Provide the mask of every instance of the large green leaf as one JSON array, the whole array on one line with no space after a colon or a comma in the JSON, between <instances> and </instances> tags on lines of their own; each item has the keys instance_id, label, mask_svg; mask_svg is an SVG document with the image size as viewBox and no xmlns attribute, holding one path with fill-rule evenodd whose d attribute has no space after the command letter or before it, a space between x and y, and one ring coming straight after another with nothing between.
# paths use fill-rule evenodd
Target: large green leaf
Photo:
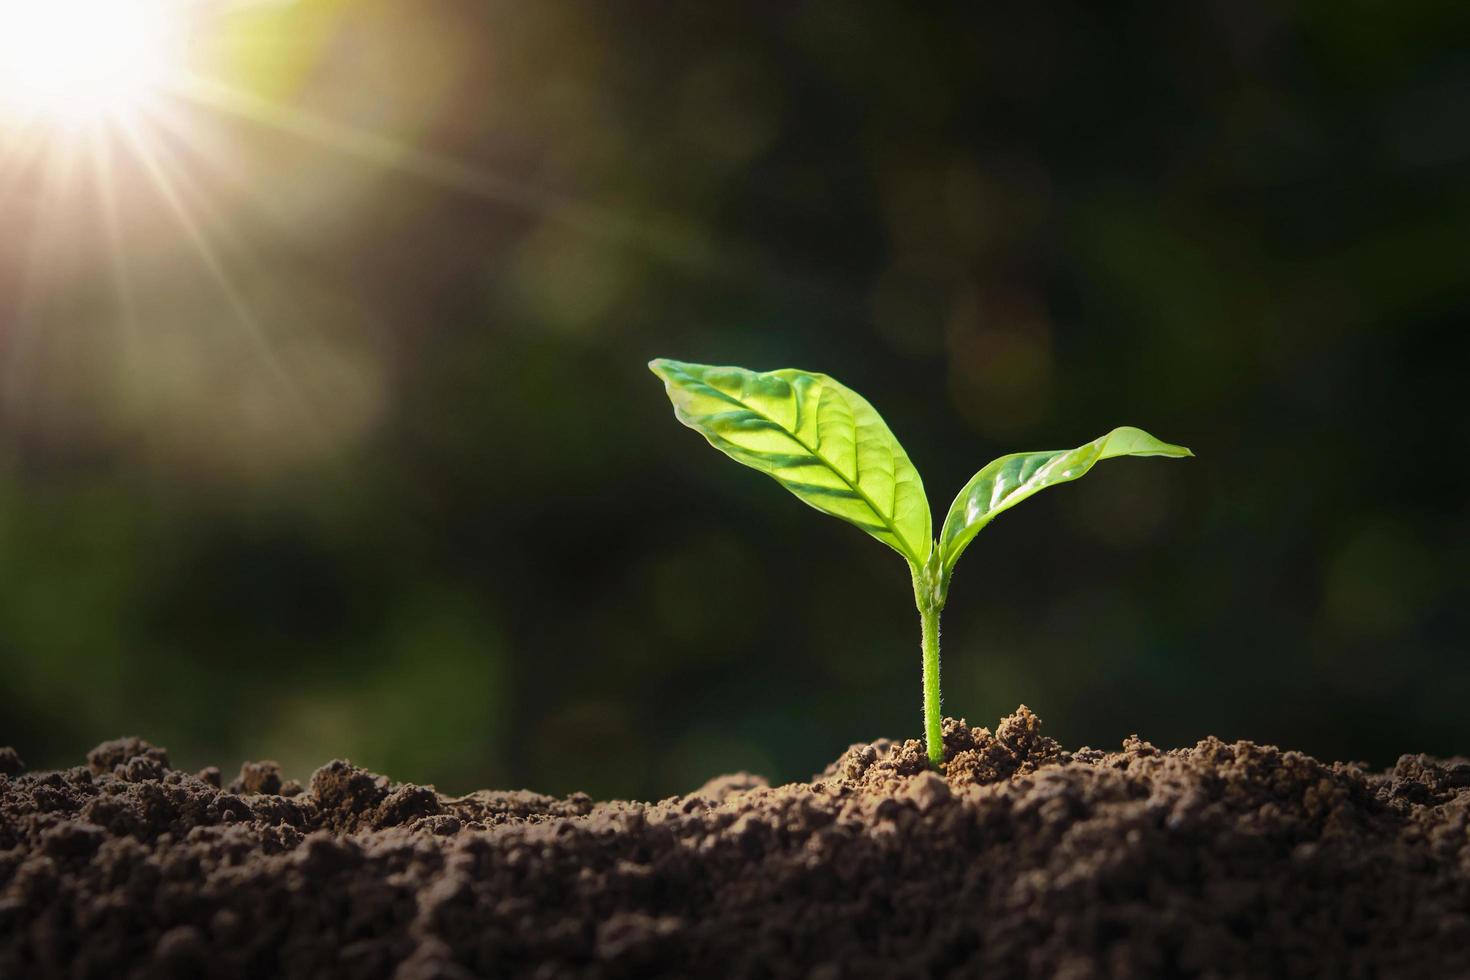
<instances>
[{"instance_id":1,"label":"large green leaf","mask_svg":"<svg viewBox=\"0 0 1470 980\"><path fill-rule=\"evenodd\" d=\"M1122 456L1149 456L1186 457L1194 454L1187 448L1162 442L1139 428L1124 426L1076 449L1011 454L994 460L983 468L966 484L952 504L942 529L939 542L943 570L947 577L962 552L979 531L997 515L1045 488L1080 478L1101 460Z\"/></svg>"},{"instance_id":2,"label":"large green leaf","mask_svg":"<svg viewBox=\"0 0 1470 980\"><path fill-rule=\"evenodd\" d=\"M762 372L657 359L648 366L664 382L679 421L701 433L716 448L741 463L768 474L810 506L857 525L917 565L923 565L932 551L932 519L920 476L883 420L864 398L827 376L790 369Z\"/></svg>"}]
</instances>

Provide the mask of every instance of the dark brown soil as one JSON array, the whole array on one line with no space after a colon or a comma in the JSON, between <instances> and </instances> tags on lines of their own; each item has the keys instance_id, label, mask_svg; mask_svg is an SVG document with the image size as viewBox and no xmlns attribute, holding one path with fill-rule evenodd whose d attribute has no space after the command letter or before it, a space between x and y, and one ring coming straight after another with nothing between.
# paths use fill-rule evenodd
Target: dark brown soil
<instances>
[{"instance_id":1,"label":"dark brown soil","mask_svg":"<svg viewBox=\"0 0 1470 980\"><path fill-rule=\"evenodd\" d=\"M1209 741L1167 753L1131 737L1120 752L1063 751L1024 707L992 731L947 722L948 773L928 772L918 743L857 745L811 782L772 788L752 775L723 776L691 795L650 804L489 792L453 799L333 761L304 788L283 780L273 763L251 764L223 788L217 769L194 775L169 768L167 753L135 738L109 742L89 753L86 767L27 775L14 751L0 749L0 977L390 977L394 978L726 976L1345 977L1470 977L1470 763L1408 756L1382 775L1256 744Z\"/></svg>"}]
</instances>

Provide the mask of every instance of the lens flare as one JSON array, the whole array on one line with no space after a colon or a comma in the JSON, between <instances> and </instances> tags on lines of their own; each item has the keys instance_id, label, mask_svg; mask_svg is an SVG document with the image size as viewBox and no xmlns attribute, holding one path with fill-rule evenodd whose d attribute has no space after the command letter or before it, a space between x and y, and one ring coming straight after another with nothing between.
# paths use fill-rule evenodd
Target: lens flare
<instances>
[{"instance_id":1,"label":"lens flare","mask_svg":"<svg viewBox=\"0 0 1470 980\"><path fill-rule=\"evenodd\" d=\"M31 122L47 122L74 128L126 116L162 86L179 55L174 19L164 0L0 0L0 116Z\"/></svg>"},{"instance_id":2,"label":"lens flare","mask_svg":"<svg viewBox=\"0 0 1470 980\"><path fill-rule=\"evenodd\" d=\"M643 222L435 152L418 141L424 108L443 119L461 76L456 60L419 70L416 51L443 58L453 26L429 20L411 45L400 34L423 22L418 3L370 4L341 0L0 0L0 451L11 445L125 447L147 463L198 478L254 479L312 460L328 460L366 435L388 411L391 345L380 341L375 315L346 288L335 303L318 297L319 283L293 269L299 238L279 255L254 233L287 225L305 236L340 234L328 213L368 228L399 221L400 205L359 215L376 183L396 174L541 217L567 232L681 257L702 251L663 245L675 235L650 236ZM388 89L375 93L352 74L358 64L402 66Z\"/></svg>"}]
</instances>

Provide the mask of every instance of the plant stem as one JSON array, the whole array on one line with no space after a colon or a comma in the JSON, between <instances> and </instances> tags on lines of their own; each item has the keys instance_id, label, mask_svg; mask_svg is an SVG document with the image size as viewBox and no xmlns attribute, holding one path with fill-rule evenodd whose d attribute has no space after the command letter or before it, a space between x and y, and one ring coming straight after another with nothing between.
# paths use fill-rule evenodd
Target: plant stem
<instances>
[{"instance_id":1,"label":"plant stem","mask_svg":"<svg viewBox=\"0 0 1470 980\"><path fill-rule=\"evenodd\" d=\"M937 767L944 761L941 718L939 628L939 609L931 608L921 609L922 626L924 707L927 746L931 764Z\"/></svg>"},{"instance_id":2,"label":"plant stem","mask_svg":"<svg viewBox=\"0 0 1470 980\"><path fill-rule=\"evenodd\" d=\"M923 698L926 744L931 765L937 768L944 760L940 678L939 622L941 607L935 600L932 590L926 585L923 573L916 568L913 572L916 604L921 616L923 665L922 670Z\"/></svg>"}]
</instances>

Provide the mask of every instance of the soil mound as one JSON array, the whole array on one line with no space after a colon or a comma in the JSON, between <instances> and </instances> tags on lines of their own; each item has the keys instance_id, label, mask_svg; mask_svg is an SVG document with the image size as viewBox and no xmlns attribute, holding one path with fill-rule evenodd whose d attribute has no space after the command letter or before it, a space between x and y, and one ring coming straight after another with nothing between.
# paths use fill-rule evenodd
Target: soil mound
<instances>
[{"instance_id":1,"label":"soil mound","mask_svg":"<svg viewBox=\"0 0 1470 980\"><path fill-rule=\"evenodd\" d=\"M1470 762L1407 756L1385 774L1255 744L1208 739L1189 749L1161 751L1134 736L1117 752L1062 750L1024 706L991 730L946 721L949 762L943 775L928 769L919 742L857 744L811 782L774 787L749 774L723 777L688 795L652 804L486 791L455 799L332 761L304 787L284 779L273 762L250 763L227 785L215 768L194 775L170 768L167 752L136 738L104 743L77 769L27 774L16 752L0 748L0 978L320 977L458 980L475 977L875 977L957 975L1061 977L1470 976Z\"/></svg>"}]
</instances>

